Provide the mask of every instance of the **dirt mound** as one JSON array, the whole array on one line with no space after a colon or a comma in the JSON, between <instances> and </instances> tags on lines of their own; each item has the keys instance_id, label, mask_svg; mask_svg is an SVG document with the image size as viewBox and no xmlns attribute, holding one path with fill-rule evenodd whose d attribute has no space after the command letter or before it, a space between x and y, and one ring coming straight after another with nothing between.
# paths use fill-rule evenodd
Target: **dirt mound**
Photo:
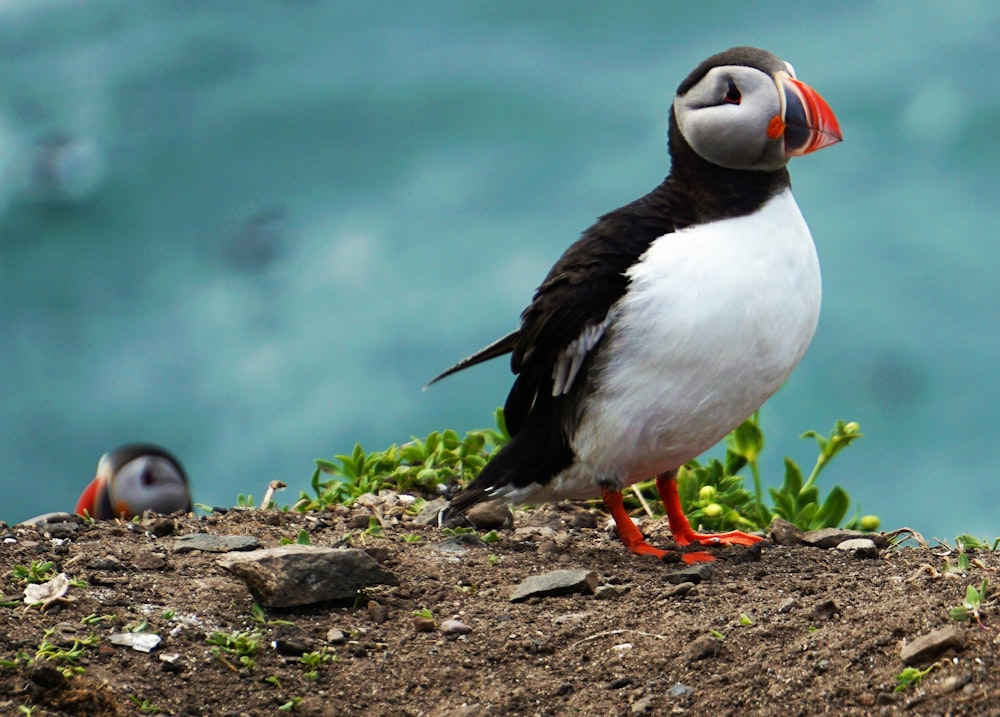
<instances>
[{"instance_id":1,"label":"dirt mound","mask_svg":"<svg viewBox=\"0 0 1000 717\"><path fill-rule=\"evenodd\" d=\"M49 532L9 527L0 546L0 585L6 601L0 611L0 713L43 715L271 715L281 711L312 715L751 715L1000 714L1000 653L996 630L953 620L948 613L1000 566L998 555L981 551L964 573L942 570L957 555L924 548L901 548L865 558L862 554L805 547L766 547L758 557L723 550L704 580L673 575L682 566L631 556L605 531L605 514L573 504L517 513L514 526L489 543L411 523L402 511L378 511L382 526L370 522L371 509L362 506L309 516L272 511L234 510L220 516L50 526ZM265 548L306 535L312 544L366 548L401 584L368 588L351 603L261 612L241 580L218 565L218 553L173 551L176 536L195 533L256 536ZM894 693L903 643L952 625L960 632L911 667L932 670L904 691ZM563 569L586 570L593 576L569 594L511 602L513 588L531 576ZM72 586L44 610L21 604L24 584L17 574L35 565L36 579L65 571ZM110 636L131 630L159 635L162 643L149 653L112 644ZM652 543L667 546L665 524L645 525ZM986 625L1000 623L987 607Z\"/></svg>"}]
</instances>

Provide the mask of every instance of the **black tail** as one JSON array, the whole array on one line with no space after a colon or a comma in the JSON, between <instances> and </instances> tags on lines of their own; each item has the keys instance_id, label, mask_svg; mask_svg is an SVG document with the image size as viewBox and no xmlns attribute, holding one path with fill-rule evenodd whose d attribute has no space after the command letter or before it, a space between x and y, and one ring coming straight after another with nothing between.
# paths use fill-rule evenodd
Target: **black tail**
<instances>
[{"instance_id":1,"label":"black tail","mask_svg":"<svg viewBox=\"0 0 1000 717\"><path fill-rule=\"evenodd\" d=\"M425 389L440 380L460 371L483 362L511 352L519 336L519 331L514 331L490 344L472 355L463 359L429 381L424 387Z\"/></svg>"}]
</instances>

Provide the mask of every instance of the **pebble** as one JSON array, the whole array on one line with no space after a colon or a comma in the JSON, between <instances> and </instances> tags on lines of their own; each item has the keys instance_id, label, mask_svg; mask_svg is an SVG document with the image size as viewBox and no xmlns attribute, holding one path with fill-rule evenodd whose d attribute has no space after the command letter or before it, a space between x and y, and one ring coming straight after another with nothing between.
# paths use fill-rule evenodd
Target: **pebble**
<instances>
[{"instance_id":1,"label":"pebble","mask_svg":"<svg viewBox=\"0 0 1000 717\"><path fill-rule=\"evenodd\" d=\"M595 573L581 569L573 570L558 570L527 578L512 591L510 598L511 603L525 600L531 597L547 597L577 593L592 594L597 584L597 577Z\"/></svg>"},{"instance_id":2,"label":"pebble","mask_svg":"<svg viewBox=\"0 0 1000 717\"><path fill-rule=\"evenodd\" d=\"M874 558L878 556L878 550L874 541L869 538L852 538L839 543L836 547L838 550L850 552L855 556L861 558Z\"/></svg>"},{"instance_id":3,"label":"pebble","mask_svg":"<svg viewBox=\"0 0 1000 717\"><path fill-rule=\"evenodd\" d=\"M437 628L434 619L420 616L415 616L413 620L413 625L416 632L421 633L427 633L434 632Z\"/></svg>"},{"instance_id":4,"label":"pebble","mask_svg":"<svg viewBox=\"0 0 1000 717\"><path fill-rule=\"evenodd\" d=\"M597 586L594 590L594 598L600 600L607 600L616 599L623 596L631 589L631 585L606 585Z\"/></svg>"},{"instance_id":5,"label":"pebble","mask_svg":"<svg viewBox=\"0 0 1000 717\"><path fill-rule=\"evenodd\" d=\"M788 597L780 604L778 608L778 612L783 614L788 613L799 606L798 600L794 597Z\"/></svg>"},{"instance_id":6,"label":"pebble","mask_svg":"<svg viewBox=\"0 0 1000 717\"><path fill-rule=\"evenodd\" d=\"M376 601L369 601L366 610L368 619L377 624L382 624L386 622L388 618L387 608Z\"/></svg>"},{"instance_id":7,"label":"pebble","mask_svg":"<svg viewBox=\"0 0 1000 717\"><path fill-rule=\"evenodd\" d=\"M685 651L685 659L689 662L693 662L717 656L722 650L721 640L707 635L703 635L690 643Z\"/></svg>"},{"instance_id":8,"label":"pebble","mask_svg":"<svg viewBox=\"0 0 1000 717\"><path fill-rule=\"evenodd\" d=\"M338 628L331 628L326 635L326 640L331 644L342 644L346 642L347 636L345 632Z\"/></svg>"},{"instance_id":9,"label":"pebble","mask_svg":"<svg viewBox=\"0 0 1000 717\"><path fill-rule=\"evenodd\" d=\"M678 583L673 587L662 594L662 599L683 598L696 589L696 583L689 581Z\"/></svg>"},{"instance_id":10,"label":"pebble","mask_svg":"<svg viewBox=\"0 0 1000 717\"><path fill-rule=\"evenodd\" d=\"M840 613L840 607L834 600L830 599L818 603L814 607L812 613L813 616L823 620L831 620L835 615Z\"/></svg>"},{"instance_id":11,"label":"pebble","mask_svg":"<svg viewBox=\"0 0 1000 717\"><path fill-rule=\"evenodd\" d=\"M160 570L165 568L167 564L166 557L164 554L148 552L140 552L135 558L133 562L134 567L141 570Z\"/></svg>"},{"instance_id":12,"label":"pebble","mask_svg":"<svg viewBox=\"0 0 1000 717\"><path fill-rule=\"evenodd\" d=\"M509 506L505 501L490 501L474 505L465 512L465 516L476 529L485 531L509 528L513 523L513 515Z\"/></svg>"},{"instance_id":13,"label":"pebble","mask_svg":"<svg viewBox=\"0 0 1000 717\"><path fill-rule=\"evenodd\" d=\"M194 533L180 536L174 539L173 551L177 553L184 553L199 550L205 552L223 553L233 551L248 551L259 547L260 541L256 536L236 535L221 536L205 533Z\"/></svg>"},{"instance_id":14,"label":"pebble","mask_svg":"<svg viewBox=\"0 0 1000 717\"><path fill-rule=\"evenodd\" d=\"M447 636L456 636L470 633L472 628L458 619L450 619L442 622L439 628L441 633Z\"/></svg>"},{"instance_id":15,"label":"pebble","mask_svg":"<svg viewBox=\"0 0 1000 717\"><path fill-rule=\"evenodd\" d=\"M948 650L960 651L964 648L966 637L965 632L954 626L948 626L916 638L904 644L901 649L900 655L904 665L912 665L926 662L935 658L940 654Z\"/></svg>"},{"instance_id":16,"label":"pebble","mask_svg":"<svg viewBox=\"0 0 1000 717\"><path fill-rule=\"evenodd\" d=\"M667 573L662 576L662 580L668 583L677 584L688 582L697 584L707 579L713 575L714 569L711 564L705 563L692 565L685 568Z\"/></svg>"},{"instance_id":17,"label":"pebble","mask_svg":"<svg viewBox=\"0 0 1000 717\"><path fill-rule=\"evenodd\" d=\"M292 607L334 600L353 599L360 589L377 584L399 586L399 580L395 575L382 569L374 559L362 550L291 544L273 548L226 555L218 559L219 565L240 577L264 607Z\"/></svg>"}]
</instances>

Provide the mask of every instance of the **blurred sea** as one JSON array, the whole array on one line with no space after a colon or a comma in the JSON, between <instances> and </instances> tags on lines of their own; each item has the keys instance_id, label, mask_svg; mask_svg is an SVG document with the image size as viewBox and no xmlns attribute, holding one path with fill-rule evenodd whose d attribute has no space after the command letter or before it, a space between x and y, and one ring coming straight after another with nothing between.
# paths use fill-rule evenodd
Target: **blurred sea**
<instances>
[{"instance_id":1,"label":"blurred sea","mask_svg":"<svg viewBox=\"0 0 1000 717\"><path fill-rule=\"evenodd\" d=\"M783 454L811 467L814 445L797 437L809 427L826 432L837 418L859 421L867 436L832 463L823 485L841 484L888 528L908 525L930 536L1000 535L1000 485L992 459L1000 406L998 175L1000 164L1000 45L995 40L1000 4L994 2L676 3L382 2L158 0L0 0L0 482L0 518L11 523L44 511L71 508L102 452L128 440L158 441L182 457L200 503L232 506L238 493L260 496L271 478L289 483L283 503L307 489L315 458L349 451L356 441L373 450L435 429L488 427L511 382L503 359L421 392L424 382L452 362L509 330L552 262L595 217L646 192L666 175L665 122L674 87L702 58L737 43L764 46L786 59L836 110L845 143L791 164L796 197L814 233L824 273L824 309L817 336L803 364L764 411L766 482L780 484Z\"/></svg>"}]
</instances>

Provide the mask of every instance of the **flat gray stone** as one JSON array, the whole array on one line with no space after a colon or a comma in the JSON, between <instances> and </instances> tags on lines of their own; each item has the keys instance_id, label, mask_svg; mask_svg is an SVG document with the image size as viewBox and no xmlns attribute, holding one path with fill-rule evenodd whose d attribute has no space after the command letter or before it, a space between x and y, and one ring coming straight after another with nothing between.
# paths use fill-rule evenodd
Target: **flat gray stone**
<instances>
[{"instance_id":1,"label":"flat gray stone","mask_svg":"<svg viewBox=\"0 0 1000 717\"><path fill-rule=\"evenodd\" d=\"M874 542L877 547L884 548L888 546L888 540L882 535L838 528L825 528L807 532L802 535L802 542L811 546L826 549L833 548L848 540L855 539L868 539Z\"/></svg>"},{"instance_id":2,"label":"flat gray stone","mask_svg":"<svg viewBox=\"0 0 1000 717\"><path fill-rule=\"evenodd\" d=\"M266 607L289 607L313 604L333 600L353 599L361 588L377 584L398 585L399 581L393 574L380 568L377 562L364 551L355 549L336 549L327 547L295 544L223 556L218 561L219 565L242 578L256 598Z\"/></svg>"},{"instance_id":3,"label":"flat gray stone","mask_svg":"<svg viewBox=\"0 0 1000 717\"><path fill-rule=\"evenodd\" d=\"M872 558L877 557L878 553L877 547L874 541L869 538L852 538L839 543L836 547L838 550L850 552L858 557L867 558Z\"/></svg>"},{"instance_id":4,"label":"flat gray stone","mask_svg":"<svg viewBox=\"0 0 1000 717\"><path fill-rule=\"evenodd\" d=\"M772 521L769 527L771 539L775 544L787 546L794 545L799 545L803 543L804 531L799 528L792 523L784 519L776 517Z\"/></svg>"},{"instance_id":5,"label":"flat gray stone","mask_svg":"<svg viewBox=\"0 0 1000 717\"><path fill-rule=\"evenodd\" d=\"M904 664L909 665L924 663L934 659L940 654L948 650L960 651L965 647L966 636L964 631L954 626L949 626L916 638L902 646L900 655Z\"/></svg>"},{"instance_id":6,"label":"flat gray stone","mask_svg":"<svg viewBox=\"0 0 1000 717\"><path fill-rule=\"evenodd\" d=\"M196 533L179 536L174 539L173 548L174 553L183 553L198 550L206 552L223 553L233 551L248 551L259 547L260 541L255 536L235 535L220 536L206 533Z\"/></svg>"},{"instance_id":7,"label":"flat gray stone","mask_svg":"<svg viewBox=\"0 0 1000 717\"><path fill-rule=\"evenodd\" d=\"M715 570L710 563L699 563L666 574L662 576L662 581L676 585L687 582L697 584L711 577Z\"/></svg>"},{"instance_id":8,"label":"flat gray stone","mask_svg":"<svg viewBox=\"0 0 1000 717\"><path fill-rule=\"evenodd\" d=\"M529 577L515 588L510 597L510 602L517 602L525 600L531 597L543 597L556 596L577 593L592 594L599 580L594 572L581 569L554 570L541 575Z\"/></svg>"}]
</instances>

